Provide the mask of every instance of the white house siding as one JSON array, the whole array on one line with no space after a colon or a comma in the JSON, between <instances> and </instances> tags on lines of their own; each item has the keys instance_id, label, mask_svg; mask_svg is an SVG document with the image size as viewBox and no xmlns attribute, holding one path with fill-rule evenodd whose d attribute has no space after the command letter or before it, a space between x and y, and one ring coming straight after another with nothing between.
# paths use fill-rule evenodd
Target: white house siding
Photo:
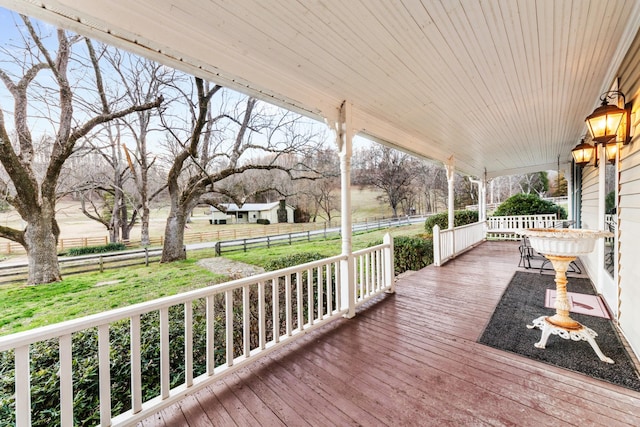
<instances>
[{"instance_id":1,"label":"white house siding","mask_svg":"<svg viewBox=\"0 0 640 427\"><path fill-rule=\"evenodd\" d=\"M582 189L581 224L582 228L594 229L598 229L598 171L592 163L582 168ZM597 251L594 251L588 255L580 257L589 275L598 289L598 273L600 266Z\"/></svg>"},{"instance_id":2,"label":"white house siding","mask_svg":"<svg viewBox=\"0 0 640 427\"><path fill-rule=\"evenodd\" d=\"M626 95L626 102L633 102L632 120L631 124L632 128L631 134L633 138L631 143L623 147L620 153L620 163L618 213L619 239L619 290L620 308L619 317L620 327L637 355L640 355L640 197L640 44L640 32L632 44L619 70L620 88Z\"/></svg>"}]
</instances>

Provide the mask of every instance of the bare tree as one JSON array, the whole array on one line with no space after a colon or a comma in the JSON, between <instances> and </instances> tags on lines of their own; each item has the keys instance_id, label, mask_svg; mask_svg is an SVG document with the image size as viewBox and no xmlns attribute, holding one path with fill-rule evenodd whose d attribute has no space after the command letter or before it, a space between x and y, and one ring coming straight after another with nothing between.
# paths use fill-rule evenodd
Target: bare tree
<instances>
[{"instance_id":1,"label":"bare tree","mask_svg":"<svg viewBox=\"0 0 640 427\"><path fill-rule=\"evenodd\" d=\"M295 171L305 169L302 164L296 165L297 170L281 166L278 160L290 154L303 153L315 143L314 138L307 138L298 125L301 117L271 106L261 105L255 98L243 98L232 101L233 96L217 85L213 86L199 78L195 78L195 99L185 90L184 105L191 115L185 132L180 132L179 127L166 121L166 129L171 135L170 142L174 149L173 161L167 179L170 202L170 210L165 229L165 240L163 248L162 263L186 258L183 250L184 230L188 214L201 201L205 200L219 209L224 210L220 203L223 197L229 199L240 206L258 193L273 188L270 182L264 182L261 189L254 190L249 194L237 194L224 184L225 179L252 170L279 170L289 175L293 179L305 178ZM220 94L217 104L219 108L214 115L211 98ZM258 163L254 160L263 158L266 153L270 154L268 163Z\"/></svg>"},{"instance_id":2,"label":"bare tree","mask_svg":"<svg viewBox=\"0 0 640 427\"><path fill-rule=\"evenodd\" d=\"M419 163L416 175L416 185L420 190L420 195L423 199L424 209L423 213L435 213L439 211L439 208L446 208L447 204L446 200L447 194L447 184L446 171L442 165L438 165L432 162L424 161Z\"/></svg>"},{"instance_id":3,"label":"bare tree","mask_svg":"<svg viewBox=\"0 0 640 427\"><path fill-rule=\"evenodd\" d=\"M141 227L141 245L150 245L149 227L150 213L150 202L166 189L166 183L161 185L149 180L149 174L157 159L149 148L149 134L158 129L154 128L154 122L157 109L136 111L133 120L123 120L124 124L128 127L135 142L135 147L133 151L127 149L126 144L122 146L125 152L127 163L137 191L135 211L140 213ZM153 61L114 49L108 49L105 56L120 78L119 84L125 89L125 97L131 104L140 104L149 102L158 97L163 89L170 85L174 85L179 78L175 70L168 68Z\"/></svg>"},{"instance_id":4,"label":"bare tree","mask_svg":"<svg viewBox=\"0 0 640 427\"><path fill-rule=\"evenodd\" d=\"M87 217L103 224L109 232L111 242L130 240L130 233L135 224L141 223L141 244L146 245L150 244L149 231L150 202L166 188L166 184L151 181L150 189L149 173L154 166L156 158L148 149L148 135L158 128L153 128L154 118L158 116L157 108L135 112L123 119L105 124L91 137L85 143L87 149L99 153L111 172L83 179L79 183L83 196L81 200L82 211ZM142 104L159 97L162 90L167 88L169 83L174 84L177 72L152 61L101 44L98 49L89 49L89 56L95 64L101 64L103 68L108 68L107 79L111 84L110 99L101 98L101 107L123 103ZM125 144L129 141L133 141L131 151ZM95 106L87 105L86 109L95 110Z\"/></svg>"},{"instance_id":5,"label":"bare tree","mask_svg":"<svg viewBox=\"0 0 640 427\"><path fill-rule=\"evenodd\" d=\"M0 53L4 58L2 64L9 65L0 70L0 79L14 100L13 121L15 137L11 137L5 114L11 115L10 109L0 108L0 160L7 177L0 185L8 203L13 205L26 224L24 231L0 225L0 236L22 244L27 251L29 267L28 283L33 284L54 282L61 279L57 257L57 240L60 232L55 217L58 181L65 162L73 153L76 143L87 135L97 126L140 110L150 109L161 104L159 99L144 104L127 106L114 111L104 107L100 113L90 116L86 113L74 114L74 107L82 105L78 101L79 95L87 95L88 87L83 87L81 80L87 75L92 75L94 84L92 90L102 98L105 94L100 82L102 74L92 61L72 61L73 46L84 39L86 48L90 48L91 41L69 34L60 29L56 30L57 41L56 52L51 52L52 41L45 42L38 29L27 17L22 16L22 46L10 46L2 48ZM34 166L37 155L31 128L38 124L38 119L49 121L55 135L52 144L46 147L48 151L40 156L44 171L42 175L38 175ZM75 71L70 64L80 68Z\"/></svg>"},{"instance_id":6,"label":"bare tree","mask_svg":"<svg viewBox=\"0 0 640 427\"><path fill-rule=\"evenodd\" d=\"M370 150L368 154L370 158L364 163L367 165L365 170L359 170L357 181L363 184L372 185L382 190L383 194L382 198L388 202L393 211L394 218L398 216L398 207L407 199L413 188L413 181L417 174L416 161L409 155L390 148L378 145Z\"/></svg>"},{"instance_id":7,"label":"bare tree","mask_svg":"<svg viewBox=\"0 0 640 427\"><path fill-rule=\"evenodd\" d=\"M340 204L340 168L338 155L332 149L324 149L314 153L313 160L314 169L322 174L322 178L309 182L309 193L313 200L314 204L327 221L331 221L334 212L339 210Z\"/></svg>"}]
</instances>

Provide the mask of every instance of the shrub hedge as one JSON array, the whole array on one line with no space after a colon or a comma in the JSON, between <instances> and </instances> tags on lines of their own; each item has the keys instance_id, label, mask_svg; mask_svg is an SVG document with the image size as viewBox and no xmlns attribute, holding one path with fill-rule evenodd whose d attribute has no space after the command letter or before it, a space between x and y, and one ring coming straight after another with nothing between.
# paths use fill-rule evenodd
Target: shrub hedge
<instances>
[{"instance_id":1,"label":"shrub hedge","mask_svg":"<svg viewBox=\"0 0 640 427\"><path fill-rule=\"evenodd\" d=\"M322 259L328 257L319 253L305 252L294 254L285 256L272 260L268 262L264 265L265 270L269 271L273 271L310 262Z\"/></svg>"},{"instance_id":2,"label":"shrub hedge","mask_svg":"<svg viewBox=\"0 0 640 427\"><path fill-rule=\"evenodd\" d=\"M257 224L265 225L269 225L271 220L267 219L260 218L256 220Z\"/></svg>"},{"instance_id":3,"label":"shrub hedge","mask_svg":"<svg viewBox=\"0 0 640 427\"><path fill-rule=\"evenodd\" d=\"M394 268L396 275L409 270L418 270L425 267L433 262L433 240L417 236L413 237L406 236L394 237Z\"/></svg>"},{"instance_id":4,"label":"shrub hedge","mask_svg":"<svg viewBox=\"0 0 640 427\"><path fill-rule=\"evenodd\" d=\"M109 244L97 246L90 246L74 248L70 248L66 251L68 256L75 256L91 254L105 253L117 251L121 251L127 249L126 245L123 243L109 243Z\"/></svg>"},{"instance_id":5,"label":"shrub hedge","mask_svg":"<svg viewBox=\"0 0 640 427\"><path fill-rule=\"evenodd\" d=\"M428 217L425 223L425 229L429 235L433 232L433 227L437 224L442 229L448 229L448 212L442 212ZM469 210L459 210L454 212L454 227L470 224L478 221L478 212Z\"/></svg>"}]
</instances>

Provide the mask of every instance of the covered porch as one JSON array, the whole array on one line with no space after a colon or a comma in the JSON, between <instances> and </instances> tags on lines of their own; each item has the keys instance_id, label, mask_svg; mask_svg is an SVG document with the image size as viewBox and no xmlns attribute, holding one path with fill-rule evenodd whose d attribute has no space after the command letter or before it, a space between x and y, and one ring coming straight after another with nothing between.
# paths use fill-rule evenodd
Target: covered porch
<instances>
[{"instance_id":1,"label":"covered porch","mask_svg":"<svg viewBox=\"0 0 640 427\"><path fill-rule=\"evenodd\" d=\"M585 260L586 271L611 303L617 322L637 352L640 343L637 251L640 229L638 121L638 76L640 3L636 0L565 2L396 2L270 2L268 6L252 0L182 4L173 1L88 3L69 0L22 1L0 0L0 4L144 55L275 104L326 122L334 131L341 162L343 251L328 268L342 283L332 315L352 317L356 292L351 242L350 193L351 141L357 135L445 164L449 183L449 229L453 229L453 177L456 170L477 178L480 205L486 207L486 183L495 176L554 169L567 173L570 216L584 228L601 229L605 220L604 164L579 170L571 160L571 149L585 133L584 117L592 111L600 94L611 89L614 81L633 104L632 141L619 149L614 172L617 203L614 274L604 276L604 247ZM552 425L565 424L640 425L640 394L475 343L518 265L517 242L487 242L439 267L430 267L398 281L396 295L379 295L361 306L354 320L338 319L305 331L305 335L185 397L141 422L145 425L287 425L397 424ZM109 350L107 317L100 317L102 423L112 425L109 401ZM67 374L61 386L62 425L72 425L72 378ZM17 382L19 425L29 425L29 381ZM132 357L134 413L141 414L139 355ZM29 374L29 339L17 343L16 371ZM70 329L55 332L65 342L61 365L71 372ZM168 302L191 305L178 297L157 305L163 323L168 324ZM367 259L390 259L388 243L377 256L361 255L361 266L371 265ZM130 319L135 336L140 334L139 313L120 313ZM171 397L168 375L162 378L161 400ZM393 283L380 280L375 292L382 292ZM168 372L168 350L163 350L163 372ZM449 231L451 252L460 247ZM232 366L235 354L227 349L227 366ZM166 327L160 339L170 342ZM292 322L287 323L287 337L292 334ZM269 350L261 338L260 350Z\"/></svg>"},{"instance_id":2,"label":"covered porch","mask_svg":"<svg viewBox=\"0 0 640 427\"><path fill-rule=\"evenodd\" d=\"M396 280L396 294L385 294L359 309L355 318L336 320L221 380L187 397L141 422L145 426L269 425L495 425L640 425L640 394L599 380L482 345L477 341L514 272L518 270L518 242L488 241L439 267L431 266Z\"/></svg>"}]
</instances>

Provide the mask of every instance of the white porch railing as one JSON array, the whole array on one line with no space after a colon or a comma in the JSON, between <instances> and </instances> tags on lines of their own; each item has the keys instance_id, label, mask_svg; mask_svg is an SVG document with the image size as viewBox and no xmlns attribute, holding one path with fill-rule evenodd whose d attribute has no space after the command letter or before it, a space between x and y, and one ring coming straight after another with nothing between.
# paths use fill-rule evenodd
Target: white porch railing
<instances>
[{"instance_id":1,"label":"white porch railing","mask_svg":"<svg viewBox=\"0 0 640 427\"><path fill-rule=\"evenodd\" d=\"M452 229L440 230L439 226L435 225L433 229L433 243L434 265L440 266L447 261L453 258L457 255L471 248L485 239L485 222L478 222L454 228Z\"/></svg>"},{"instance_id":2,"label":"white porch railing","mask_svg":"<svg viewBox=\"0 0 640 427\"><path fill-rule=\"evenodd\" d=\"M74 418L73 396L74 392L72 334L97 328L99 377L100 425L117 426L131 425L241 367L353 309L344 298L359 306L380 293L394 291L393 241L390 235L386 235L383 244L355 252L350 256L342 255L237 280L177 295L7 336L0 337L0 351L15 351L15 422L18 427L30 426L32 418L30 375L31 371L30 346L44 340L57 340L59 357L59 375L60 407L52 410L60 412L60 426L72 426ZM160 357L159 394L144 401L142 386L144 372L141 335L149 333L142 325L147 314L157 315L159 327L154 340L160 344ZM117 351L130 353L130 409L118 414L112 414L111 354ZM183 322L184 355L183 384L170 388L170 377L175 374L170 367L172 348L171 341L176 339L175 333L170 339L170 322L174 323ZM116 322L126 322L129 326L128 348L120 348L109 332ZM354 281L344 284L340 270L345 262L352 262ZM194 377L194 360L205 360L204 373ZM206 345L194 346L194 335L201 332ZM52 408L38 407L37 411L48 411Z\"/></svg>"},{"instance_id":3,"label":"white porch railing","mask_svg":"<svg viewBox=\"0 0 640 427\"><path fill-rule=\"evenodd\" d=\"M557 222L557 214L541 214L539 215L496 216L487 218L487 237L492 237L507 240L516 240L521 237L516 232L521 229L534 228L549 228L554 227Z\"/></svg>"}]
</instances>

